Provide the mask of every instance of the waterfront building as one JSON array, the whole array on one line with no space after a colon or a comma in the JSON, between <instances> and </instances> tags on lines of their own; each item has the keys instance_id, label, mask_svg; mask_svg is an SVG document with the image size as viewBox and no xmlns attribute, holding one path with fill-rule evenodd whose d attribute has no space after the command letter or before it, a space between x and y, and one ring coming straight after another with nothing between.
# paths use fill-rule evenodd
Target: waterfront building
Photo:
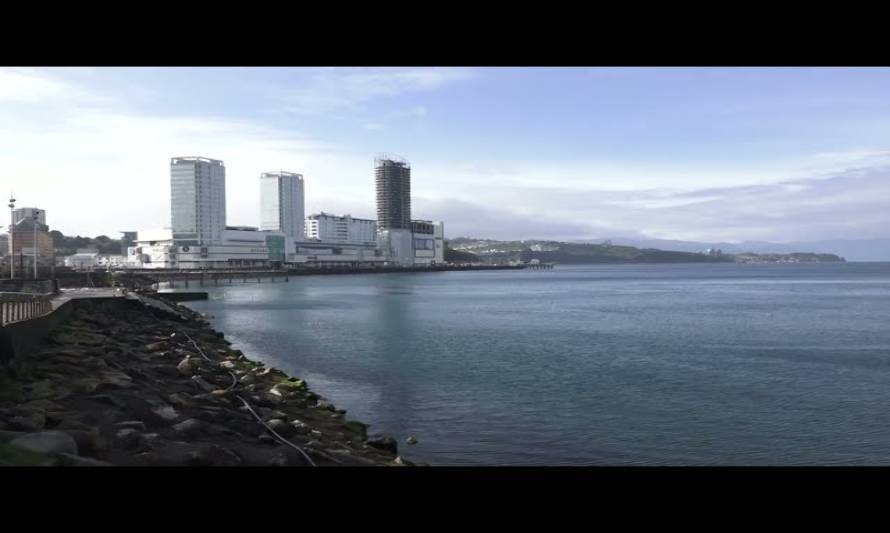
<instances>
[{"instance_id":1,"label":"waterfront building","mask_svg":"<svg viewBox=\"0 0 890 533\"><path fill-rule=\"evenodd\" d=\"M404 159L383 155L375 159L375 176L377 211L377 226L379 231L401 229L406 230L410 229L411 213L411 196L410 179L411 169L409 163Z\"/></svg>"},{"instance_id":2,"label":"waterfront building","mask_svg":"<svg viewBox=\"0 0 890 533\"><path fill-rule=\"evenodd\" d=\"M171 201L172 239L178 246L195 247L203 247L220 244L223 240L226 221L225 178L225 168L222 161L201 157L177 157L171 159Z\"/></svg>"},{"instance_id":3,"label":"waterfront building","mask_svg":"<svg viewBox=\"0 0 890 533\"><path fill-rule=\"evenodd\" d=\"M313 239L328 243L373 245L376 243L377 221L369 219L354 218L350 215L338 216L322 212L317 214L313 214L306 218L306 239Z\"/></svg>"},{"instance_id":4,"label":"waterfront building","mask_svg":"<svg viewBox=\"0 0 890 533\"><path fill-rule=\"evenodd\" d=\"M304 182L302 174L280 171L262 173L260 177L260 203L261 229L267 231L274 231L281 232L293 239L302 239L305 233L304 224L305 211L304 196Z\"/></svg>"},{"instance_id":5,"label":"waterfront building","mask_svg":"<svg viewBox=\"0 0 890 533\"><path fill-rule=\"evenodd\" d=\"M436 222L421 220L411 220L414 255L414 265L430 265L444 262L444 226L442 222Z\"/></svg>"},{"instance_id":6,"label":"waterfront building","mask_svg":"<svg viewBox=\"0 0 890 533\"><path fill-rule=\"evenodd\" d=\"M140 231L135 246L129 249L127 265L137 268L186 269L269 268L282 266L286 259L288 238L281 232L259 231L257 227L239 226L227 226L218 244L205 246L179 245L174 241L171 230L158 230Z\"/></svg>"}]
</instances>

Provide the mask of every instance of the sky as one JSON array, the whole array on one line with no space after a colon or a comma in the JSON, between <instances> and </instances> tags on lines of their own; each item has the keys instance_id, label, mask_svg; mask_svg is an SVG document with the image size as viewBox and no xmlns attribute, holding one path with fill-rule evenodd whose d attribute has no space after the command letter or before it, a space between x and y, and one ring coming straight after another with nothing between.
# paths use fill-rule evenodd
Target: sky
<instances>
[{"instance_id":1,"label":"sky","mask_svg":"<svg viewBox=\"0 0 890 533\"><path fill-rule=\"evenodd\" d=\"M228 225L259 225L259 175L265 171L284 170L304 174L307 213L322 211L375 219L373 165L377 153L397 154L411 161L413 218L444 220L446 237L469 236L502 239L592 239L625 237L735 242L750 240L777 242L887 237L890 220L890 68L348 68L0 68L0 192L14 192L18 206L45 208L49 226L68 235L119 235L118 231L160 228L170 225L170 157L205 156L226 162Z\"/></svg>"}]
</instances>

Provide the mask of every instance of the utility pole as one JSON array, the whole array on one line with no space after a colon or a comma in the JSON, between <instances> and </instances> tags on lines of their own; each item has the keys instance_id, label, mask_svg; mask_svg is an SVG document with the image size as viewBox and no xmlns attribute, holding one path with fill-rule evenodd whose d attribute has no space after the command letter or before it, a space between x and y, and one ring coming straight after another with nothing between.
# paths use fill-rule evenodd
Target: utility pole
<instances>
[{"instance_id":1,"label":"utility pole","mask_svg":"<svg viewBox=\"0 0 890 533\"><path fill-rule=\"evenodd\" d=\"M33 239L34 261L33 269L34 271L34 280L36 281L38 277L38 254L37 241L38 233L37 229L39 221L39 210L35 209L32 217L33 221L34 229L34 241Z\"/></svg>"},{"instance_id":2,"label":"utility pole","mask_svg":"<svg viewBox=\"0 0 890 533\"><path fill-rule=\"evenodd\" d=\"M15 199L11 192L9 203L10 213L11 217L10 221L11 221L8 238L9 240L10 273L10 280L14 280L14 270L15 272L14 264L15 262L13 240L14 216Z\"/></svg>"}]
</instances>

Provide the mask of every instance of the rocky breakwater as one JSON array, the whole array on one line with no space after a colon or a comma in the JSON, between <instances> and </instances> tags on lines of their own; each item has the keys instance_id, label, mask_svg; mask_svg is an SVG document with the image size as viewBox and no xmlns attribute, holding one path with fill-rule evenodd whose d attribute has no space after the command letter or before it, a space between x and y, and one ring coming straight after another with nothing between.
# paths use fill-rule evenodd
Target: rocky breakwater
<instances>
[{"instance_id":1,"label":"rocky breakwater","mask_svg":"<svg viewBox=\"0 0 890 533\"><path fill-rule=\"evenodd\" d=\"M69 320L54 331L45 348L8 368L0 386L0 465L253 466L374 466L411 464L398 456L396 440L388 437L368 437L366 424L345 419L345 413L309 389L305 382L248 359L196 314L184 307L169 303L181 316L158 312L134 301L80 301Z\"/></svg>"}]
</instances>

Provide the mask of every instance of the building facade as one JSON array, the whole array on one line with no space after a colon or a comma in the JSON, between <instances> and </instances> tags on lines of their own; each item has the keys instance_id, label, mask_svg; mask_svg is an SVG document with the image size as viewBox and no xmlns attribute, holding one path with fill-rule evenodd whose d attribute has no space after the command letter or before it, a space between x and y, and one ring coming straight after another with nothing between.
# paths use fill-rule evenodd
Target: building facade
<instances>
[{"instance_id":1,"label":"building facade","mask_svg":"<svg viewBox=\"0 0 890 533\"><path fill-rule=\"evenodd\" d=\"M261 220L260 229L267 231L274 231L283 233L292 239L302 239L305 232L304 223L305 213L304 182L302 174L281 171L263 173L260 177L260 212Z\"/></svg>"},{"instance_id":2,"label":"building facade","mask_svg":"<svg viewBox=\"0 0 890 533\"><path fill-rule=\"evenodd\" d=\"M430 265L444 263L444 226L442 222L437 222L418 220L412 220L412 233L415 265Z\"/></svg>"},{"instance_id":3,"label":"building facade","mask_svg":"<svg viewBox=\"0 0 890 533\"><path fill-rule=\"evenodd\" d=\"M35 213L36 211L38 220L41 224L46 225L46 214L44 210L38 208L28 207L24 207L20 208L13 209L13 225L24 219L33 219Z\"/></svg>"},{"instance_id":4,"label":"building facade","mask_svg":"<svg viewBox=\"0 0 890 533\"><path fill-rule=\"evenodd\" d=\"M226 223L225 168L222 161L199 157L180 157L171 159L171 197L172 239L179 246L207 246L222 243Z\"/></svg>"},{"instance_id":5,"label":"building facade","mask_svg":"<svg viewBox=\"0 0 890 533\"><path fill-rule=\"evenodd\" d=\"M338 216L322 212L317 214L313 214L306 218L306 238L321 241L327 243L333 243L367 245L372 245L376 244L377 221L369 219L354 218L350 215Z\"/></svg>"},{"instance_id":6,"label":"building facade","mask_svg":"<svg viewBox=\"0 0 890 533\"><path fill-rule=\"evenodd\" d=\"M53 239L49 232L48 226L29 218L23 218L13 225L7 242L8 252L14 261L17 269L27 269L34 267L35 247L38 267L50 267L55 265L55 252Z\"/></svg>"},{"instance_id":7,"label":"building facade","mask_svg":"<svg viewBox=\"0 0 890 533\"><path fill-rule=\"evenodd\" d=\"M410 229L411 213L410 165L404 159L382 156L375 159L375 177L377 212L377 226L379 231L403 229Z\"/></svg>"}]
</instances>

